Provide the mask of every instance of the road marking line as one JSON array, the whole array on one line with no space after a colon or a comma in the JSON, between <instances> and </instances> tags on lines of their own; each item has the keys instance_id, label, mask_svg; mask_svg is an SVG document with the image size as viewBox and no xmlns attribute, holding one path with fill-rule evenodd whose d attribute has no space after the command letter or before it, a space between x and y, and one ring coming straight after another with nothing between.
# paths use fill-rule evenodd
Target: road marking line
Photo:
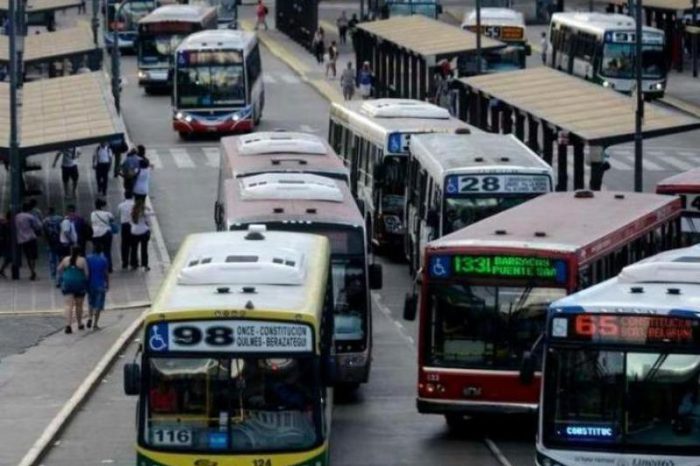
<instances>
[{"instance_id":1,"label":"road marking line","mask_svg":"<svg viewBox=\"0 0 700 466\"><path fill-rule=\"evenodd\" d=\"M484 441L487 447L496 458L499 463L503 466L513 466L493 441L485 436Z\"/></svg>"},{"instance_id":2,"label":"road marking line","mask_svg":"<svg viewBox=\"0 0 700 466\"><path fill-rule=\"evenodd\" d=\"M645 151L645 155L648 155L654 157L662 158L666 156L667 154L667 152L655 150L648 150L650 151Z\"/></svg>"},{"instance_id":3,"label":"road marking line","mask_svg":"<svg viewBox=\"0 0 700 466\"><path fill-rule=\"evenodd\" d=\"M277 81L272 75L265 73L263 75L263 82L266 84L273 84L277 83Z\"/></svg>"},{"instance_id":4,"label":"road marking line","mask_svg":"<svg viewBox=\"0 0 700 466\"><path fill-rule=\"evenodd\" d=\"M666 168L665 168L651 161L644 157L643 162L643 166L645 170L656 171L664 171L668 169Z\"/></svg>"},{"instance_id":5,"label":"road marking line","mask_svg":"<svg viewBox=\"0 0 700 466\"><path fill-rule=\"evenodd\" d=\"M611 167L617 170L629 171L633 168L632 166L625 163L618 159L618 158L611 157L607 159L609 163L610 163Z\"/></svg>"},{"instance_id":6,"label":"road marking line","mask_svg":"<svg viewBox=\"0 0 700 466\"><path fill-rule=\"evenodd\" d=\"M206 147L202 149L207 159L207 166L214 167L219 167L220 163L220 152L219 148L215 147Z\"/></svg>"},{"instance_id":7,"label":"road marking line","mask_svg":"<svg viewBox=\"0 0 700 466\"><path fill-rule=\"evenodd\" d=\"M697 165L691 164L689 163L679 159L671 157L664 159L664 162L682 171L690 170L691 169L695 167Z\"/></svg>"},{"instance_id":8,"label":"road marking line","mask_svg":"<svg viewBox=\"0 0 700 466\"><path fill-rule=\"evenodd\" d=\"M691 151L677 151L678 155L680 155L684 157L698 157L700 154L699 152Z\"/></svg>"},{"instance_id":9,"label":"road marking line","mask_svg":"<svg viewBox=\"0 0 700 466\"><path fill-rule=\"evenodd\" d=\"M406 341L408 342L411 348L414 352L417 351L415 344L415 340L411 336L407 334L406 330L402 323L396 320L392 317L390 309L382 302L381 295L376 292L372 292L371 295L377 308L392 322L393 322L398 331L400 336Z\"/></svg>"},{"instance_id":10,"label":"road marking line","mask_svg":"<svg viewBox=\"0 0 700 466\"><path fill-rule=\"evenodd\" d=\"M194 168L195 164L188 153L186 149L173 148L169 150L173 158L174 162L178 168Z\"/></svg>"},{"instance_id":11,"label":"road marking line","mask_svg":"<svg viewBox=\"0 0 700 466\"><path fill-rule=\"evenodd\" d=\"M159 154L158 151L154 149L151 149L147 151L147 157L149 160L151 164L155 169L159 169L163 168L163 164Z\"/></svg>"},{"instance_id":12,"label":"road marking line","mask_svg":"<svg viewBox=\"0 0 700 466\"><path fill-rule=\"evenodd\" d=\"M310 126L304 124L299 126L300 130L303 132L313 133L317 131Z\"/></svg>"},{"instance_id":13,"label":"road marking line","mask_svg":"<svg viewBox=\"0 0 700 466\"><path fill-rule=\"evenodd\" d=\"M630 149L615 149L607 151L610 155L611 157L614 156L629 156L633 155L633 151Z\"/></svg>"},{"instance_id":14,"label":"road marking line","mask_svg":"<svg viewBox=\"0 0 700 466\"><path fill-rule=\"evenodd\" d=\"M300 84L301 82L300 78L297 76L289 74L282 74L281 77L283 81L289 84Z\"/></svg>"}]
</instances>

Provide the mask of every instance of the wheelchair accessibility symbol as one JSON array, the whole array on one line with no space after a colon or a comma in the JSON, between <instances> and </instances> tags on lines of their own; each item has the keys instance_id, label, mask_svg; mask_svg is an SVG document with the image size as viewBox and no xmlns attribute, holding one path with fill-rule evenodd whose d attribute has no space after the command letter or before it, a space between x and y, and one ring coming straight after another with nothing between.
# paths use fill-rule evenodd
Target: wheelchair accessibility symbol
<instances>
[{"instance_id":1,"label":"wheelchair accessibility symbol","mask_svg":"<svg viewBox=\"0 0 700 466\"><path fill-rule=\"evenodd\" d=\"M158 352L164 351L168 349L168 329L167 324L163 323L152 325L148 339L149 348L153 351Z\"/></svg>"},{"instance_id":2,"label":"wheelchair accessibility symbol","mask_svg":"<svg viewBox=\"0 0 700 466\"><path fill-rule=\"evenodd\" d=\"M445 256L432 256L430 262L430 275L434 277L441 278L447 277L451 275L451 268L449 258Z\"/></svg>"},{"instance_id":3,"label":"wheelchair accessibility symbol","mask_svg":"<svg viewBox=\"0 0 700 466\"><path fill-rule=\"evenodd\" d=\"M453 176L448 178L448 180L446 190L448 194L457 194L459 190L458 185L458 181L457 177Z\"/></svg>"}]
</instances>

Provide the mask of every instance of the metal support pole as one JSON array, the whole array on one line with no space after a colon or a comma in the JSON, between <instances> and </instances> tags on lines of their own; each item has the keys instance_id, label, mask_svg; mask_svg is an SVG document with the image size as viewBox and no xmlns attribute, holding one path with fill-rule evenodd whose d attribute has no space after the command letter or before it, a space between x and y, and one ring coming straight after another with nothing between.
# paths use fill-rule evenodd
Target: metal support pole
<instances>
[{"instance_id":1,"label":"metal support pole","mask_svg":"<svg viewBox=\"0 0 700 466\"><path fill-rule=\"evenodd\" d=\"M554 131L546 125L544 123L542 126L543 132L542 157L545 162L551 166L553 161L553 149L554 135Z\"/></svg>"},{"instance_id":2,"label":"metal support pole","mask_svg":"<svg viewBox=\"0 0 700 466\"><path fill-rule=\"evenodd\" d=\"M584 189L585 183L585 177L584 143L579 137L572 137L574 157L574 179L573 181L575 190Z\"/></svg>"},{"instance_id":3,"label":"metal support pole","mask_svg":"<svg viewBox=\"0 0 700 466\"><path fill-rule=\"evenodd\" d=\"M513 131L513 111L512 107L505 106L502 111L502 125L503 129L502 134L511 134Z\"/></svg>"},{"instance_id":4,"label":"metal support pole","mask_svg":"<svg viewBox=\"0 0 700 466\"><path fill-rule=\"evenodd\" d=\"M538 122L531 116L533 115L528 115L528 131L527 144L530 149L534 152L539 152L539 144L538 140L539 126Z\"/></svg>"},{"instance_id":5,"label":"metal support pole","mask_svg":"<svg viewBox=\"0 0 700 466\"><path fill-rule=\"evenodd\" d=\"M112 33L112 38L113 42L111 52L112 76L112 89L114 98L115 106L117 113L120 113L120 94L121 90L120 81L120 66L118 42L117 20L120 18L122 10L131 0L126 0L120 4L116 11L113 20L114 25Z\"/></svg>"},{"instance_id":6,"label":"metal support pole","mask_svg":"<svg viewBox=\"0 0 700 466\"><path fill-rule=\"evenodd\" d=\"M693 77L698 77L698 64L697 57L698 49L697 45L698 33L693 33L691 39L692 68ZM697 28L697 14L698 0L693 0L692 5L692 26Z\"/></svg>"},{"instance_id":7,"label":"metal support pole","mask_svg":"<svg viewBox=\"0 0 700 466\"><path fill-rule=\"evenodd\" d=\"M635 170L634 183L635 192L642 192L643 188L643 159L643 148L642 129L644 114L644 104L642 86L642 71L641 67L642 53L642 0L636 0L636 45L635 55L636 89L636 97L637 103L635 123L635 160L634 166Z\"/></svg>"},{"instance_id":8,"label":"metal support pole","mask_svg":"<svg viewBox=\"0 0 700 466\"><path fill-rule=\"evenodd\" d=\"M22 186L21 157L19 149L18 132L18 91L19 71L17 51L18 29L18 19L16 2L21 0L9 0L9 49L10 111L10 123L9 150L11 185L11 202L10 206L11 216L9 220L12 224L10 229L12 246L11 254L12 262L11 275L14 280L19 279L19 272L21 256L17 239L16 228L14 228L15 217L20 211L22 192Z\"/></svg>"},{"instance_id":9,"label":"metal support pole","mask_svg":"<svg viewBox=\"0 0 700 466\"><path fill-rule=\"evenodd\" d=\"M96 47L99 45L98 41L99 23L99 19L98 15L99 9L99 0L92 0L92 17L91 24L93 36L94 43Z\"/></svg>"},{"instance_id":10,"label":"metal support pole","mask_svg":"<svg viewBox=\"0 0 700 466\"><path fill-rule=\"evenodd\" d=\"M482 72L482 45L481 38L482 34L481 27L481 0L476 0L475 6L476 12L476 75L480 75ZM481 122L481 106L478 104L476 118L478 122Z\"/></svg>"},{"instance_id":11,"label":"metal support pole","mask_svg":"<svg viewBox=\"0 0 700 466\"><path fill-rule=\"evenodd\" d=\"M524 133L524 125L525 117L519 110L514 110L515 116L515 135L520 141L525 142Z\"/></svg>"},{"instance_id":12,"label":"metal support pole","mask_svg":"<svg viewBox=\"0 0 700 466\"><path fill-rule=\"evenodd\" d=\"M568 183L568 175L567 171L568 157L568 145L559 143L557 146L557 184L555 190L558 191L567 191Z\"/></svg>"}]
</instances>

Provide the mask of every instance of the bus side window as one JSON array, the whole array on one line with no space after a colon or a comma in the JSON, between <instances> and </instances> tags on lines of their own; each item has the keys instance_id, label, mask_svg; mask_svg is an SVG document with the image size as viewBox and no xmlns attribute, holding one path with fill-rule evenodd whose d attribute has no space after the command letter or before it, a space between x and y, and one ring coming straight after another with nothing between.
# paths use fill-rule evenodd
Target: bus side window
<instances>
[{"instance_id":1,"label":"bus side window","mask_svg":"<svg viewBox=\"0 0 700 466\"><path fill-rule=\"evenodd\" d=\"M579 284L578 289L584 289L590 286L594 283L595 278L591 276L594 265L592 266L588 266L584 267L579 270Z\"/></svg>"},{"instance_id":2,"label":"bus side window","mask_svg":"<svg viewBox=\"0 0 700 466\"><path fill-rule=\"evenodd\" d=\"M425 206L425 202L427 182L427 175L425 171L421 169L418 175L418 199L417 204L418 206L419 218L424 219L426 215Z\"/></svg>"}]
</instances>

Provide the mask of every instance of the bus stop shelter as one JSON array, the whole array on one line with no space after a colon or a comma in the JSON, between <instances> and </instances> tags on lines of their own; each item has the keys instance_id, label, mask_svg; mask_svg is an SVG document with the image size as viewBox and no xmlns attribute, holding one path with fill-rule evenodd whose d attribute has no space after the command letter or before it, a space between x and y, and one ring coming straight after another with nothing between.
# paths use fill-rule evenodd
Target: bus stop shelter
<instances>
[{"instance_id":1,"label":"bus stop shelter","mask_svg":"<svg viewBox=\"0 0 700 466\"><path fill-rule=\"evenodd\" d=\"M72 8L77 8L81 5L81 0L27 0L24 7L28 20L27 25L40 25L45 26L50 30L55 30L55 12L65 10ZM4 18L9 12L9 0L0 0L0 16Z\"/></svg>"},{"instance_id":2,"label":"bus stop shelter","mask_svg":"<svg viewBox=\"0 0 700 466\"><path fill-rule=\"evenodd\" d=\"M540 153L545 161L557 169L557 190L568 190L568 147L573 146L573 189L581 189L585 187L584 152L588 145L592 170L599 168L602 161L602 149L608 146L633 141L635 132L636 99L546 67L485 75L460 79L459 117L469 123L492 132L513 133L533 150ZM644 138L667 135L700 128L700 120L651 104L646 103L642 130ZM557 148L556 162L553 155L555 144Z\"/></svg>"},{"instance_id":3,"label":"bus stop shelter","mask_svg":"<svg viewBox=\"0 0 700 466\"><path fill-rule=\"evenodd\" d=\"M22 90L22 105L19 118L19 143L20 157L23 164L28 156L56 151L65 148L94 144L103 141L114 143L123 140L125 131L115 109L113 101L101 71L26 83ZM10 130L9 107L9 84L2 82L0 88L0 159L8 161Z\"/></svg>"},{"instance_id":4,"label":"bus stop shelter","mask_svg":"<svg viewBox=\"0 0 700 466\"><path fill-rule=\"evenodd\" d=\"M30 35L25 38L23 61L25 67L53 63L57 61L70 60L74 62L84 62L90 69L95 70L99 68L101 57L101 50L95 46L90 28L85 26L66 28L59 31L40 34ZM5 65L9 63L9 36L0 35L0 65Z\"/></svg>"},{"instance_id":5,"label":"bus stop shelter","mask_svg":"<svg viewBox=\"0 0 700 466\"><path fill-rule=\"evenodd\" d=\"M353 38L355 48L358 71L365 60L371 64L375 77L375 91L377 97L391 97L410 98L424 100L429 94L429 90L434 88L432 69L443 60L450 61L457 58L476 54L476 34L420 15L413 15L363 23L359 24ZM504 43L482 36L481 47L484 52L505 47Z\"/></svg>"}]
</instances>

